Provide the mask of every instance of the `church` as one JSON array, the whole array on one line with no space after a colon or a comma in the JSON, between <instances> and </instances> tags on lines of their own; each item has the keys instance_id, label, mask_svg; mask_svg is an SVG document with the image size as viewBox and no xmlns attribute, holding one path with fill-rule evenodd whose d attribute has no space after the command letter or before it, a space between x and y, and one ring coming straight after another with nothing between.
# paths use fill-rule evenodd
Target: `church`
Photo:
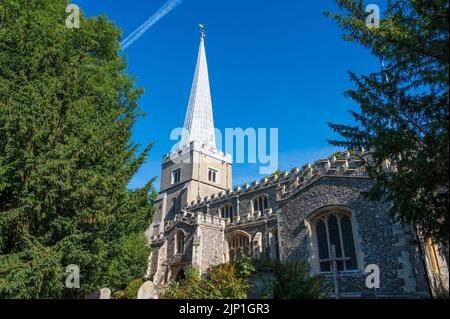
<instances>
[{"instance_id":1,"label":"church","mask_svg":"<svg viewBox=\"0 0 450 319\"><path fill-rule=\"evenodd\" d=\"M409 227L392 221L386 203L369 201L359 193L370 188L371 182L361 165L362 159L370 157L370 151L341 152L283 173L276 173L240 186L232 187L232 158L216 148L212 106L205 48L205 36L202 28L196 68L184 124L184 133L177 149L163 157L160 192L155 203L155 213L147 234L151 251L147 276L159 288L172 281L182 278L187 267L194 266L203 272L215 265L235 260L244 252L255 258L268 258L309 263L312 275L321 275L330 280L331 287L337 286L341 298L428 298L443 284L448 291L448 259L440 248L429 242L418 241L416 233ZM368 266L379 268L379 285L371 287L366 284ZM385 169L391 169L387 163Z\"/></svg>"}]
</instances>

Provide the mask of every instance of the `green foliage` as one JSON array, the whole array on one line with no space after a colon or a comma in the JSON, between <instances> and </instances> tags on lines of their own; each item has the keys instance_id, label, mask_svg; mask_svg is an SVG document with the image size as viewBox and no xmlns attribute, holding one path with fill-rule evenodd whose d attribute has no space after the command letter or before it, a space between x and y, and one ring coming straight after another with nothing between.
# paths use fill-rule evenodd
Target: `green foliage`
<instances>
[{"instance_id":1,"label":"green foliage","mask_svg":"<svg viewBox=\"0 0 450 319\"><path fill-rule=\"evenodd\" d=\"M172 281L167 289L161 298L166 299L204 299L206 295L206 291L203 290L203 280L200 273L198 269L194 267L189 267L185 273L185 278L180 282Z\"/></svg>"},{"instance_id":2,"label":"green foliage","mask_svg":"<svg viewBox=\"0 0 450 319\"><path fill-rule=\"evenodd\" d=\"M137 294L139 290L139 289L144 282L142 278L137 278L135 279L134 279L128 284L124 290L120 290L115 292L114 294L114 298L117 299L137 299Z\"/></svg>"},{"instance_id":3,"label":"green foliage","mask_svg":"<svg viewBox=\"0 0 450 319\"><path fill-rule=\"evenodd\" d=\"M337 157L335 158L339 160L341 157L341 153L342 152L338 151L334 153L333 152L333 156Z\"/></svg>"},{"instance_id":4,"label":"green foliage","mask_svg":"<svg viewBox=\"0 0 450 319\"><path fill-rule=\"evenodd\" d=\"M197 269L192 267L187 270L185 279L179 283L173 282L171 283L162 298L169 299L246 299L250 286L247 278L243 278L238 275L237 268L234 263L225 263L211 268L207 273L202 276Z\"/></svg>"},{"instance_id":5,"label":"green foliage","mask_svg":"<svg viewBox=\"0 0 450 319\"><path fill-rule=\"evenodd\" d=\"M309 266L305 263L302 264L288 261L282 262L274 262L272 265L272 269L274 276L274 283L273 287L274 293L274 298L281 299L317 299L326 297L329 295L330 289L326 280L322 277L309 275Z\"/></svg>"},{"instance_id":6,"label":"green foliage","mask_svg":"<svg viewBox=\"0 0 450 319\"><path fill-rule=\"evenodd\" d=\"M204 289L207 293L205 298L210 299L246 299L248 290L250 287L247 278L243 278L238 275L236 265L233 263L225 263L212 268L205 277L204 283Z\"/></svg>"},{"instance_id":7,"label":"green foliage","mask_svg":"<svg viewBox=\"0 0 450 319\"><path fill-rule=\"evenodd\" d=\"M309 268L307 264L300 264L292 262L277 262L266 259L256 261L244 256L237 262L221 264L212 268L202 276L195 267L188 268L185 279L180 282L171 282L162 298L169 299L242 299L248 298L251 292L255 298L267 298L271 297L287 299L317 299L329 296L330 290L328 283L323 277L309 276Z\"/></svg>"},{"instance_id":8,"label":"green foliage","mask_svg":"<svg viewBox=\"0 0 450 319\"><path fill-rule=\"evenodd\" d=\"M332 130L339 133L344 139L331 141L332 145L352 149L371 149L373 159L364 164L374 184L372 190L365 195L374 200L384 200L392 204L390 210L391 215L401 222L416 226L426 238L432 238L434 242L448 244L449 224L448 208L449 204L449 142L448 138L449 112L449 67L448 44L449 38L448 1L440 0L435 1L415 0L388 1L385 12L381 14L380 28L368 28L365 24L366 15L364 2L357 0L335 0L343 13L339 14L325 12L327 16L335 20L345 32L344 39L355 44L359 44L368 49L385 64L385 69L368 75L358 76L350 71L350 78L355 84L355 88L347 91L346 95L355 101L360 107L360 112L350 111L356 122L356 126L329 124ZM381 167L388 159L394 169L387 171Z\"/></svg>"},{"instance_id":9,"label":"green foliage","mask_svg":"<svg viewBox=\"0 0 450 319\"><path fill-rule=\"evenodd\" d=\"M235 265L236 269L236 273L239 278L248 279L256 270L255 263L253 259L247 254L243 253L240 257L236 262Z\"/></svg>"},{"instance_id":10,"label":"green foliage","mask_svg":"<svg viewBox=\"0 0 450 319\"><path fill-rule=\"evenodd\" d=\"M111 254L113 257L110 262L107 270L105 274L105 280L106 286L112 289L119 289L123 288L123 283L129 282L133 279L143 275L146 271L148 260L149 250L144 232L139 232L124 237L118 243Z\"/></svg>"},{"instance_id":11,"label":"green foliage","mask_svg":"<svg viewBox=\"0 0 450 319\"><path fill-rule=\"evenodd\" d=\"M145 271L145 244L141 234L147 227L153 212L152 203L155 195L151 180L144 188L131 191L127 189L129 181L146 158L151 146L147 145L139 155L138 146L131 143L131 129L140 113L136 102L143 92L125 72L126 65L119 54L120 31L104 17L90 18L81 17L81 29L68 29L65 25L67 0L3 0L2 5L7 14L0 16L0 271L0 297L19 298L81 297L108 285L119 289ZM80 266L80 289L65 288L66 268L70 263Z\"/></svg>"}]
</instances>

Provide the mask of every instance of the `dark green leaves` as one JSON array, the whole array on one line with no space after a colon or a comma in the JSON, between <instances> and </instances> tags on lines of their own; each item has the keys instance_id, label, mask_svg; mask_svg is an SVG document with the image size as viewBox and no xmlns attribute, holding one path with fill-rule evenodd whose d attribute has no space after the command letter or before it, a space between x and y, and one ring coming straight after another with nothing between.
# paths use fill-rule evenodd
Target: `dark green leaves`
<instances>
[{"instance_id":1,"label":"dark green leaves","mask_svg":"<svg viewBox=\"0 0 450 319\"><path fill-rule=\"evenodd\" d=\"M360 112L351 112L357 124L353 126L330 124L331 129L341 135L344 139L331 141L333 145L354 149L364 148L373 150L373 161L366 163L366 168L374 182L372 190L367 195L372 199L389 201L392 205L390 211L394 218L418 228L424 237L432 237L435 242L448 243L449 224L448 201L449 180L448 169L449 150L448 129L449 100L448 87L449 62L448 55L449 26L448 21L448 1L432 1L418 0L388 1L386 11L382 13L380 27L370 29L365 26L363 13L365 9L361 1L349 0L340 0L336 1L344 13L340 14L325 13L330 17L345 31L345 40L362 45L369 50L387 66L379 72L364 76L359 76L349 73L356 87L346 92L346 96L354 100L360 107ZM394 170L386 171L382 167L386 158L390 161Z\"/></svg>"},{"instance_id":2,"label":"dark green leaves","mask_svg":"<svg viewBox=\"0 0 450 319\"><path fill-rule=\"evenodd\" d=\"M129 181L145 160L152 145L147 146L141 154L137 153L138 146L131 142L131 129L140 113L136 100L144 93L125 72L126 65L119 53L120 31L104 17L92 18L81 17L80 29L68 29L65 24L67 0L7 0L1 2L8 13L0 22L0 277L0 297L82 297L106 285L117 289L125 287L131 279L145 274L148 251L143 234L150 221L153 212L152 203L155 195L151 182L144 188L131 191L127 189ZM73 263L80 267L80 289L67 289L64 284L66 276L65 267ZM131 242L136 245L134 250L127 249Z\"/></svg>"}]
</instances>

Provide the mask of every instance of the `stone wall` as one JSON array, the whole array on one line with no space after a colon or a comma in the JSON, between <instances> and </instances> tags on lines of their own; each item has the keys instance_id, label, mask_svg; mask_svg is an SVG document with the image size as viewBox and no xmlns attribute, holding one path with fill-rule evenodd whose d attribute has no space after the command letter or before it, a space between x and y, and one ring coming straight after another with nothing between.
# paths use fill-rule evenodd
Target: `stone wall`
<instances>
[{"instance_id":1,"label":"stone wall","mask_svg":"<svg viewBox=\"0 0 450 319\"><path fill-rule=\"evenodd\" d=\"M320 178L285 199L280 203L279 222L279 231L281 239L281 254L284 259L307 262L311 264L313 273L319 273L309 223L317 212L327 208L348 210L352 214L356 251L357 255L358 269L339 273L339 287L343 296L356 297L360 296L419 297L427 297L427 291L423 271L420 267L418 252L405 231L401 231L395 227L387 212L387 206L380 203L367 201L360 195L360 191L367 190L370 186L370 181L365 178L329 177ZM380 272L380 289L375 289L366 288L365 281L366 276L365 267L370 264L375 264L379 266ZM331 282L332 274L324 274Z\"/></svg>"},{"instance_id":2,"label":"stone wall","mask_svg":"<svg viewBox=\"0 0 450 319\"><path fill-rule=\"evenodd\" d=\"M173 225L170 229L166 234L167 252L167 264L172 265L178 263L188 264L192 259L192 250L193 245L194 235L195 226L182 222L178 222L177 224ZM185 235L184 246L184 252L181 254L176 254L175 250L176 244L176 235L178 231L182 231Z\"/></svg>"},{"instance_id":3,"label":"stone wall","mask_svg":"<svg viewBox=\"0 0 450 319\"><path fill-rule=\"evenodd\" d=\"M209 268L224 262L224 254L223 250L224 234L223 228L215 225L199 225L198 227L200 228L198 233L200 237L200 243L201 257L200 268L203 273Z\"/></svg>"}]
</instances>

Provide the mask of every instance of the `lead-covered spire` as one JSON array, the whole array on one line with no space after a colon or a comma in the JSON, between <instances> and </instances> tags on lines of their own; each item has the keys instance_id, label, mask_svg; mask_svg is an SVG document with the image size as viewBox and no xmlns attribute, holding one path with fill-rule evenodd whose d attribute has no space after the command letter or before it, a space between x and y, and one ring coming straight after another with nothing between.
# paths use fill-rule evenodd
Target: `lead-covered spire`
<instances>
[{"instance_id":1,"label":"lead-covered spire","mask_svg":"<svg viewBox=\"0 0 450 319\"><path fill-rule=\"evenodd\" d=\"M184 129L181 142L181 148L195 141L210 148L216 149L212 108L209 80L206 56L204 44L205 32L204 26L200 24L200 45L198 54L197 63L191 90L190 97L184 124Z\"/></svg>"}]
</instances>

